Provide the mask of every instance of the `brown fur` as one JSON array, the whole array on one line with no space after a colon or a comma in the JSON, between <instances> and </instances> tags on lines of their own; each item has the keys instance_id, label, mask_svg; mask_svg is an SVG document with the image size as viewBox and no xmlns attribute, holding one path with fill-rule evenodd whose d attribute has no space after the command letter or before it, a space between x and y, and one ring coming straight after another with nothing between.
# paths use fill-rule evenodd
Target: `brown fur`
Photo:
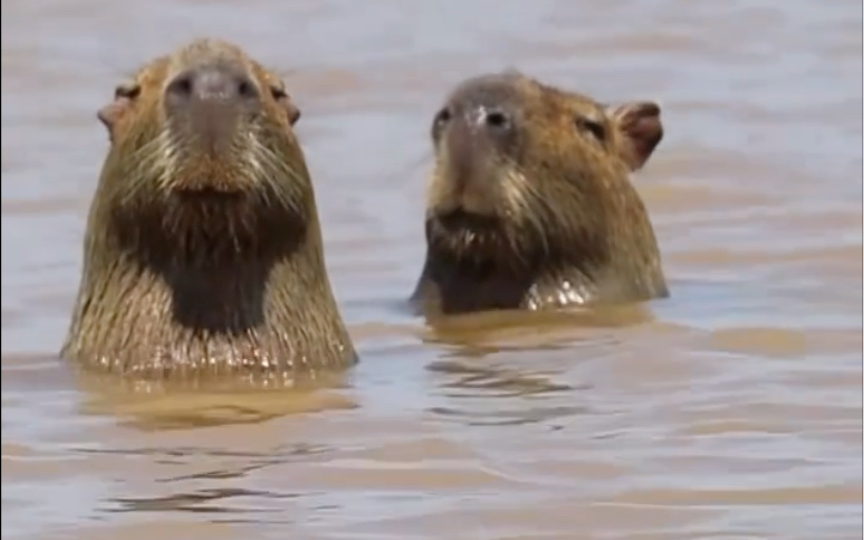
<instances>
[{"instance_id":1,"label":"brown fur","mask_svg":"<svg viewBox=\"0 0 864 540\"><path fill-rule=\"evenodd\" d=\"M427 254L422 274L412 297L415 306L428 314L469 312L496 309L540 309L605 302L639 301L668 295L656 239L645 208L628 175L643 166L663 136L659 106L650 102L633 102L614 107L603 106L586 96L557 89L513 71L468 79L456 88L433 122L432 135L436 158L428 195L426 222Z\"/></svg>"},{"instance_id":2,"label":"brown fur","mask_svg":"<svg viewBox=\"0 0 864 540\"><path fill-rule=\"evenodd\" d=\"M146 64L131 82L117 87L114 100L97 114L108 129L111 143L90 209L84 247L83 274L68 336L60 354L84 368L154 379L210 378L223 376L286 377L325 368L344 368L356 362L356 355L334 299L326 270L315 198L304 155L292 129L300 114L285 92L282 81L232 44L203 38ZM167 114L165 89L186 69L219 64L249 79L254 94L235 122L222 129L224 147L220 152L205 151L189 118Z\"/></svg>"}]
</instances>

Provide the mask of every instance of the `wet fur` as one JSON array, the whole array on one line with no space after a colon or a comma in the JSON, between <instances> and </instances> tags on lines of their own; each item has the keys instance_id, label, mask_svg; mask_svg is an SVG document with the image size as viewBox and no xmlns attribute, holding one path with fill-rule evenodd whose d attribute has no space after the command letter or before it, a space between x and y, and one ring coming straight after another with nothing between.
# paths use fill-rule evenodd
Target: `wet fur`
<instances>
[{"instance_id":1,"label":"wet fur","mask_svg":"<svg viewBox=\"0 0 864 540\"><path fill-rule=\"evenodd\" d=\"M452 208L458 190L451 157L432 131L436 158L428 195L426 223L427 257L411 303L426 315L500 309L541 309L605 302L639 301L668 295L657 244L646 210L629 177L635 155L646 150L634 147L622 130L640 127L626 126L606 108L587 97L553 88L515 72L474 78L457 87L447 102L452 106L483 93L518 108L520 127L511 143L474 158L483 162L494 177L482 184L487 215L453 224L441 218L442 209ZM607 137L601 142L573 124L582 114L602 124ZM662 136L662 131L649 144L648 156Z\"/></svg>"},{"instance_id":2,"label":"wet fur","mask_svg":"<svg viewBox=\"0 0 864 540\"><path fill-rule=\"evenodd\" d=\"M290 377L295 373L350 366L357 359L335 302L326 270L313 190L302 151L290 127L292 110L264 93L262 109L241 124L228 155L216 159L195 152L192 143L168 127L161 96L166 79L195 59L214 57L243 63L264 91L278 80L234 46L216 41L200 40L168 57L158 58L143 68L135 79L141 90L134 102L119 100L99 112L108 127L112 141L90 209L85 238L83 272L71 326L60 354L87 368L157 379L238 376Z\"/></svg>"}]
</instances>

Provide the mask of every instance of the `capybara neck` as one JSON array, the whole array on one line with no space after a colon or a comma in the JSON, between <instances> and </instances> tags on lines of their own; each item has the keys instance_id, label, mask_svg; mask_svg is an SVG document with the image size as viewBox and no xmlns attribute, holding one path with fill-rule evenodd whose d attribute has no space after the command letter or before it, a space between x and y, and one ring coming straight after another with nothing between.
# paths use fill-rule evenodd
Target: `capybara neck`
<instances>
[{"instance_id":1,"label":"capybara neck","mask_svg":"<svg viewBox=\"0 0 864 540\"><path fill-rule=\"evenodd\" d=\"M655 236L644 205L631 182L630 174L643 166L663 136L659 107L651 102L633 102L615 106L603 106L586 96L557 89L515 72L473 77L457 87L435 117L431 130L436 159L427 198L426 225L427 254L422 274L411 299L417 308L428 315L502 309L541 309L644 300L668 295Z\"/></svg>"},{"instance_id":2,"label":"capybara neck","mask_svg":"<svg viewBox=\"0 0 864 540\"><path fill-rule=\"evenodd\" d=\"M98 113L109 132L111 144L91 206L85 240L83 274L71 327L62 354L84 366L104 371L156 379L259 375L284 376L352 365L357 359L337 307L326 272L321 235L312 186L302 152L291 128L300 116L280 81L233 45L212 40L198 40L167 57L157 58L140 71L133 82L118 87L114 101Z\"/></svg>"},{"instance_id":3,"label":"capybara neck","mask_svg":"<svg viewBox=\"0 0 864 540\"><path fill-rule=\"evenodd\" d=\"M306 368L318 369L341 366L352 353L336 309L325 301L332 297L327 281L322 279L323 261L312 257L307 239L285 245L285 251L248 260L203 258L198 264L183 259L171 260L149 258L145 253L119 250L109 255L109 242L88 238L93 255L87 263L73 328L65 353L112 372L137 373L150 377L195 376L269 371L292 372Z\"/></svg>"}]
</instances>

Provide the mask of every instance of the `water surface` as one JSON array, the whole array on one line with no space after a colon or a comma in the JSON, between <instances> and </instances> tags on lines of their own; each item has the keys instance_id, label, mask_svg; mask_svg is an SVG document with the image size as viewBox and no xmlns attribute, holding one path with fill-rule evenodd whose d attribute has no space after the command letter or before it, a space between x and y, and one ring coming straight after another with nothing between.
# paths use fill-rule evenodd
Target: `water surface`
<instances>
[{"instance_id":1,"label":"water surface","mask_svg":"<svg viewBox=\"0 0 864 540\"><path fill-rule=\"evenodd\" d=\"M718 539L859 539L862 525L862 7L853 1L543 0L376 1L294 0L107 2L103 0L18 0L2 4L2 535L4 539L266 538L411 540ZM298 128L314 175L332 281L363 361L341 384L321 392L215 394L139 398L100 380L76 380L54 356L61 343L78 282L84 221L107 141L94 112L111 98L114 85L142 62L200 34L233 39L282 73L304 114ZM654 220L673 297L624 311L587 314L567 322L434 331L396 307L411 292L423 259L422 207L430 153L427 126L446 92L463 77L508 66L608 101L655 98L662 106L667 135L646 168L634 178Z\"/></svg>"}]
</instances>

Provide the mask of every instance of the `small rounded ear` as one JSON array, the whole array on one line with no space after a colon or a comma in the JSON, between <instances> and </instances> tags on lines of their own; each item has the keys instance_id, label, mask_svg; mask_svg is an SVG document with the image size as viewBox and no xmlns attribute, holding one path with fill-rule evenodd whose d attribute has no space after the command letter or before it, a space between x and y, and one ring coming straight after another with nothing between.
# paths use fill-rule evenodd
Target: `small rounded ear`
<instances>
[{"instance_id":1,"label":"small rounded ear","mask_svg":"<svg viewBox=\"0 0 864 540\"><path fill-rule=\"evenodd\" d=\"M289 97L285 102L284 106L286 110L289 122L292 127L298 122L302 115L300 110Z\"/></svg>"},{"instance_id":2,"label":"small rounded ear","mask_svg":"<svg viewBox=\"0 0 864 540\"><path fill-rule=\"evenodd\" d=\"M639 101L607 107L607 113L622 136L623 140L622 155L632 171L636 171L644 166L663 137L663 127L660 117L661 109L655 102Z\"/></svg>"},{"instance_id":3,"label":"small rounded ear","mask_svg":"<svg viewBox=\"0 0 864 540\"><path fill-rule=\"evenodd\" d=\"M109 137L113 138L114 127L129 107L129 100L124 99L116 99L107 105L104 106L97 111L97 117L101 123L105 126L109 133Z\"/></svg>"},{"instance_id":4,"label":"small rounded ear","mask_svg":"<svg viewBox=\"0 0 864 540\"><path fill-rule=\"evenodd\" d=\"M273 98L277 104L285 110L288 122L293 127L301 117L301 111L294 103L283 87L280 85L271 87Z\"/></svg>"},{"instance_id":5,"label":"small rounded ear","mask_svg":"<svg viewBox=\"0 0 864 540\"><path fill-rule=\"evenodd\" d=\"M135 81L118 85L115 89L114 100L97 111L97 117L109 132L109 138L113 143L114 137L114 133L116 125L120 120L129 110L132 102L140 94L141 88Z\"/></svg>"}]
</instances>

